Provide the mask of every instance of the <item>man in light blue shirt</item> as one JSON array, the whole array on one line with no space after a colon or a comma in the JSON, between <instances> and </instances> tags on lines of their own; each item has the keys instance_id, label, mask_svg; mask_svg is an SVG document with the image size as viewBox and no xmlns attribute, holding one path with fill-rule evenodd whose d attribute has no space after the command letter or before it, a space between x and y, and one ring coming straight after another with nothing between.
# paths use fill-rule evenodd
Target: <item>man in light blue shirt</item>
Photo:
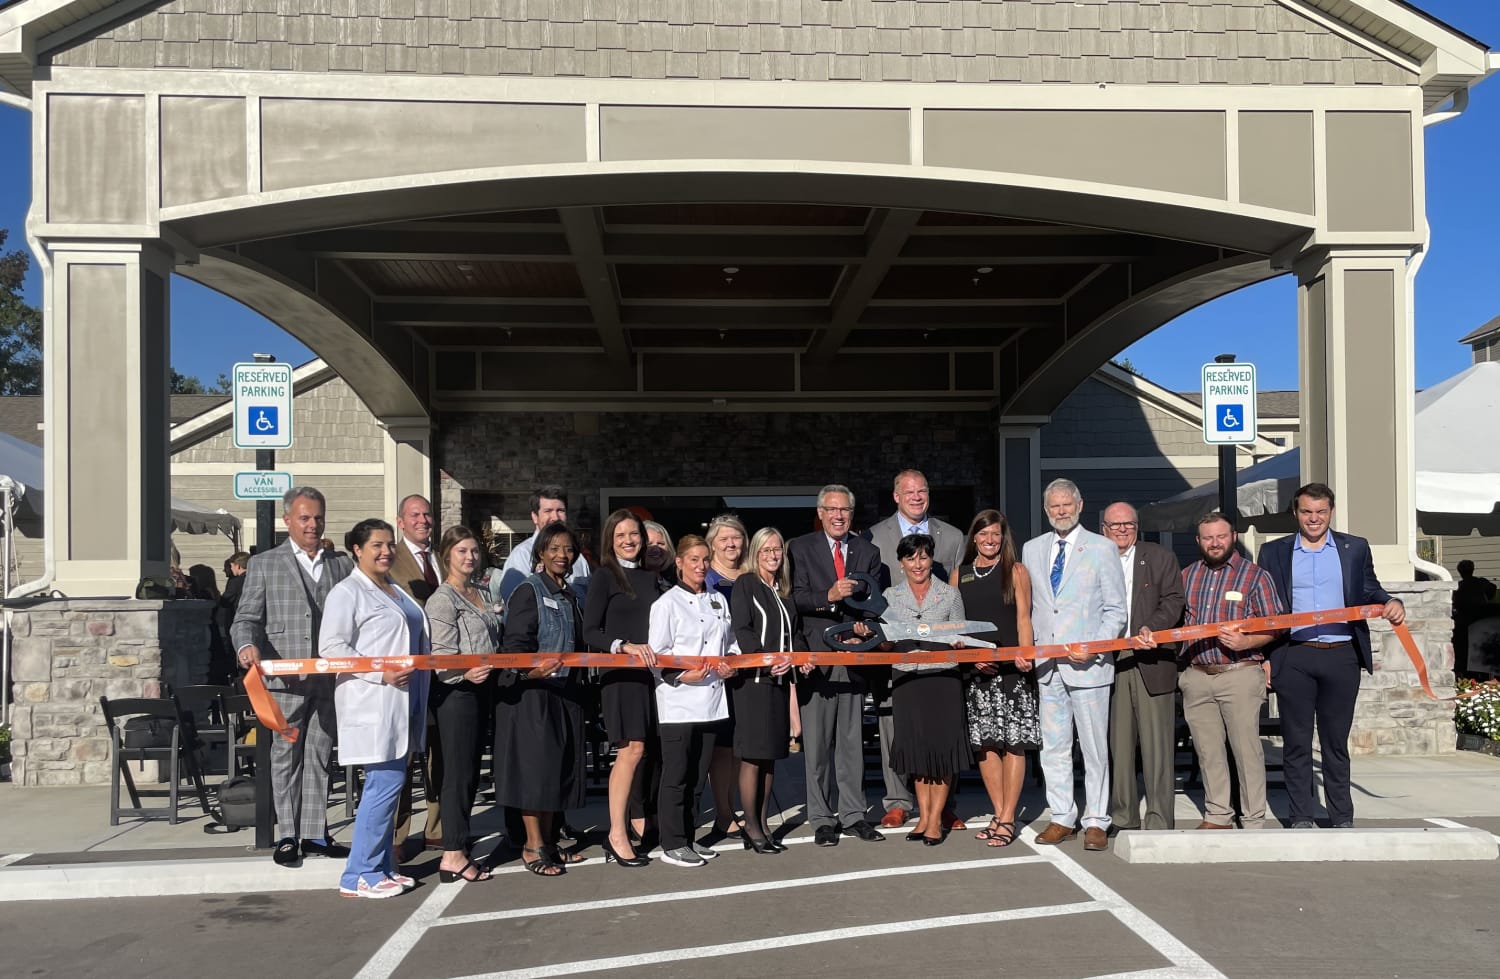
<instances>
[{"instance_id":1,"label":"man in light blue shirt","mask_svg":"<svg viewBox=\"0 0 1500 979\"><path fill-rule=\"evenodd\" d=\"M492 575L489 582L489 596L492 602L499 603L505 601L520 583L536 571L536 561L533 551L537 533L551 522L567 522L567 498L565 489L556 485L540 487L531 497L530 514L536 532L513 548L499 575ZM580 553L575 560L568 583L575 593L580 607L584 604L591 570L586 558Z\"/></svg>"}]
</instances>

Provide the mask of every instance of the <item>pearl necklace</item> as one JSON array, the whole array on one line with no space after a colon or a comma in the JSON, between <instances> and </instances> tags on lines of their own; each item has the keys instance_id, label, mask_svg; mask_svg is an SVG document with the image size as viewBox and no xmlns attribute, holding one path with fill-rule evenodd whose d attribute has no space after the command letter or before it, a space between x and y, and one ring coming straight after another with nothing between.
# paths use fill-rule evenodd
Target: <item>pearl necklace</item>
<instances>
[{"instance_id":1,"label":"pearl necklace","mask_svg":"<svg viewBox=\"0 0 1500 979\"><path fill-rule=\"evenodd\" d=\"M977 581L987 577L994 572L994 570L1000 566L1001 562L997 560L994 564L988 566L987 570L981 571L977 562L972 565L973 573Z\"/></svg>"}]
</instances>

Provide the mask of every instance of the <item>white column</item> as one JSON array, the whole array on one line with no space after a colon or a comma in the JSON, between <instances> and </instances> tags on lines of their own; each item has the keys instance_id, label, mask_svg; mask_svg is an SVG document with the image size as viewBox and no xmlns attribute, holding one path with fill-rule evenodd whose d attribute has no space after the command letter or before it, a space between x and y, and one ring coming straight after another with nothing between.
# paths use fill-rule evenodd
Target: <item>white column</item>
<instances>
[{"instance_id":1,"label":"white column","mask_svg":"<svg viewBox=\"0 0 1500 979\"><path fill-rule=\"evenodd\" d=\"M168 294L173 255L157 243L136 241L52 242L47 245L52 268L44 271L44 327L45 531L56 561L55 589L71 597L131 597L143 576L166 577L169 565L170 506L169 455L169 349Z\"/></svg>"},{"instance_id":2,"label":"white column","mask_svg":"<svg viewBox=\"0 0 1500 979\"><path fill-rule=\"evenodd\" d=\"M432 503L435 513L438 501L433 499L434 478L431 458L432 426L430 419L422 417L381 419L379 423L384 430L384 490L385 512L393 519L397 514L400 501L411 494L420 494Z\"/></svg>"},{"instance_id":3,"label":"white column","mask_svg":"<svg viewBox=\"0 0 1500 979\"><path fill-rule=\"evenodd\" d=\"M1404 312L1406 250L1318 250L1298 261L1302 480L1326 482L1337 494L1334 528L1369 539L1377 572L1382 581L1410 581L1414 577L1410 557L1412 517L1411 476L1413 469L1412 419L1414 391L1413 342Z\"/></svg>"}]
</instances>

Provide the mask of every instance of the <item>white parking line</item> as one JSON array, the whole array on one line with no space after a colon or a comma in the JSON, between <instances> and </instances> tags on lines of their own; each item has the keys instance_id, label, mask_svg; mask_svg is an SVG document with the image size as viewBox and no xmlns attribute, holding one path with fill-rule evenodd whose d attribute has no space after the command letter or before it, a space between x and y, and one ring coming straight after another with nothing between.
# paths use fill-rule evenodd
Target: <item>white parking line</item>
<instances>
[{"instance_id":1,"label":"white parking line","mask_svg":"<svg viewBox=\"0 0 1500 979\"><path fill-rule=\"evenodd\" d=\"M431 886L432 892L400 926L356 975L355 979L388 979L400 966L404 959L462 890L461 886Z\"/></svg>"},{"instance_id":2,"label":"white parking line","mask_svg":"<svg viewBox=\"0 0 1500 979\"><path fill-rule=\"evenodd\" d=\"M32 854L26 853L12 853L0 857L0 868L6 867L28 858Z\"/></svg>"},{"instance_id":3,"label":"white parking line","mask_svg":"<svg viewBox=\"0 0 1500 979\"><path fill-rule=\"evenodd\" d=\"M551 964L529 968L472 975L464 979L537 979L654 965L664 963L761 952L799 946L897 934L907 935L918 931L1093 912L1107 910L1101 903L1089 901L1070 904L1025 908L893 922L772 937L758 940L663 950L638 954Z\"/></svg>"},{"instance_id":4,"label":"white parking line","mask_svg":"<svg viewBox=\"0 0 1500 979\"><path fill-rule=\"evenodd\" d=\"M433 927L474 924L499 920L636 906L677 901L688 901L778 890L828 885L879 878L959 871L1000 868L1045 863L1044 857L1035 856L1004 859L987 859L914 866L892 867L814 877L775 880L713 888L633 895L629 897L537 907L511 909L447 917L434 922Z\"/></svg>"},{"instance_id":5,"label":"white parking line","mask_svg":"<svg viewBox=\"0 0 1500 979\"><path fill-rule=\"evenodd\" d=\"M1472 829L1472 828L1460 822L1448 819L1428 817L1425 821L1444 828L1459 829ZM1491 834L1492 838L1498 843L1500 843L1500 834Z\"/></svg>"},{"instance_id":6,"label":"white parking line","mask_svg":"<svg viewBox=\"0 0 1500 979\"><path fill-rule=\"evenodd\" d=\"M1173 963L1174 969L1150 971L1146 974L1174 979L1225 979L1224 975L1160 925L1110 888L1056 846L1039 846L1035 843L1036 831L1029 826L1022 831L1022 840L1055 867L1075 885L1123 924L1154 950Z\"/></svg>"}]
</instances>

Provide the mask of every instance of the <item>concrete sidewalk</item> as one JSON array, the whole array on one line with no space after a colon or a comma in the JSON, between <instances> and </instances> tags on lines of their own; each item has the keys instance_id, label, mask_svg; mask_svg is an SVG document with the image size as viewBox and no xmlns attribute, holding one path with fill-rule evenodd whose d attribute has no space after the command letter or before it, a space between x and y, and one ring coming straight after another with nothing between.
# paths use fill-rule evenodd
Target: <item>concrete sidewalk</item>
<instances>
[{"instance_id":1,"label":"concrete sidewalk","mask_svg":"<svg viewBox=\"0 0 1500 979\"><path fill-rule=\"evenodd\" d=\"M94 877L116 881L130 877L136 884L109 883L98 895L136 893L201 893L199 881L214 879L222 889L277 890L332 885L338 864L314 860L296 873L274 865L267 854L255 852L253 830L225 833L202 814L194 797L186 796L180 808L182 820L175 827L163 820L124 820L117 828L108 826L108 787L26 788L0 783L0 901L32 893L19 878L72 890L71 896L91 896L86 881ZM1500 759L1468 751L1437 756L1372 756L1353 759L1353 785L1358 824L1417 825L1428 819L1500 819ZM801 823L802 763L795 755L778 766L776 799L783 814L781 823L773 816L773 830L784 823L796 837L809 832ZM957 812L983 826L991 806L980 787L965 783L958 799ZM488 852L502 828L499 812L481 804L474 815L474 834L492 839L475 848L480 855ZM584 831L607 824L604 797L591 793L587 808L567 814L571 823ZM1177 824L1191 828L1200 819L1201 789L1177 793ZM1048 817L1043 791L1029 779L1022 796L1022 820L1035 821ZM338 839L348 839L350 822L341 800L329 810L329 823ZM1285 814L1287 801L1274 774L1269 794L1272 813ZM153 877L181 877L180 882L155 885L140 879L146 866ZM879 807L879 794L867 778L873 815ZM436 853L417 860L418 868L436 867ZM168 872L167 862L181 865Z\"/></svg>"}]
</instances>

